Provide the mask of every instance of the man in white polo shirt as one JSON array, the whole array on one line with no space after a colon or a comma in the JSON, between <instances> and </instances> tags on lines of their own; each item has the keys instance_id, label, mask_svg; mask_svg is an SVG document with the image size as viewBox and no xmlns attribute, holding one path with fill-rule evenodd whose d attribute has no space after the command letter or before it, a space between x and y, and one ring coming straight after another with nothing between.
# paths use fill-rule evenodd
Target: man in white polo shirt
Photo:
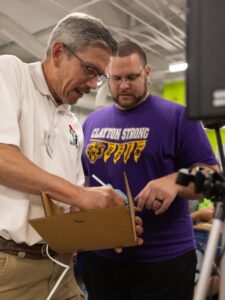
<instances>
[{"instance_id":1,"label":"man in white polo shirt","mask_svg":"<svg viewBox=\"0 0 225 300\"><path fill-rule=\"evenodd\" d=\"M81 97L102 82L105 77L105 69L111 56L116 50L117 44L101 21L83 14L70 14L57 24L51 35L44 60L36 63L26 64L14 56L4 55L0 57L0 210L0 298L5 300L9 299L24 300L36 299L41 300L46 298L63 270L47 258L43 252L43 242L41 238L28 223L29 219L43 217L44 213L40 196L40 191L46 192L58 205L62 206L65 212L69 210L71 206L81 209L87 209L100 208L117 205L122 205L123 199L110 187L83 188L84 178L81 162L81 154L83 143L83 136L81 126L75 116L70 111L70 105L75 103ZM73 278L73 269L71 269L55 293L53 299L84 299ZM59 258L66 264L72 258L64 255Z\"/></svg>"}]
</instances>

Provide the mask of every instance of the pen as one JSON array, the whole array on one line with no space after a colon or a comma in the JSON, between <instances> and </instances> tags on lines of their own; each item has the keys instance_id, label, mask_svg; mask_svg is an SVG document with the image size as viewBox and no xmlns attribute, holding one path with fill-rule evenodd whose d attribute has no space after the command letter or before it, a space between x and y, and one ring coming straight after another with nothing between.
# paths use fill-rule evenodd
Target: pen
<instances>
[{"instance_id":1,"label":"pen","mask_svg":"<svg viewBox=\"0 0 225 300\"><path fill-rule=\"evenodd\" d=\"M92 174L92 177L103 186L107 186L107 184L106 184L94 174Z\"/></svg>"},{"instance_id":2,"label":"pen","mask_svg":"<svg viewBox=\"0 0 225 300\"><path fill-rule=\"evenodd\" d=\"M107 184L105 183L99 178L94 174L92 174L92 177L103 186L109 186L113 187L112 186L111 184ZM124 199L126 204L128 204L128 200L126 195L120 190L119 189L115 189Z\"/></svg>"}]
</instances>

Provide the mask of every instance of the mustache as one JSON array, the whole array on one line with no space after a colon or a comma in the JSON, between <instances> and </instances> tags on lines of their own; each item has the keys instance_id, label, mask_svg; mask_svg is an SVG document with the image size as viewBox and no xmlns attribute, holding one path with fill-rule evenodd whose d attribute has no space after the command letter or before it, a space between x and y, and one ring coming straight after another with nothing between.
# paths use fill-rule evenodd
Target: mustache
<instances>
[{"instance_id":1,"label":"mustache","mask_svg":"<svg viewBox=\"0 0 225 300\"><path fill-rule=\"evenodd\" d=\"M131 93L120 93L119 92L118 97L121 96L133 96L133 94Z\"/></svg>"},{"instance_id":2,"label":"mustache","mask_svg":"<svg viewBox=\"0 0 225 300\"><path fill-rule=\"evenodd\" d=\"M75 90L77 90L83 94L89 94L91 90L90 88L86 87L82 88L78 88Z\"/></svg>"},{"instance_id":3,"label":"mustache","mask_svg":"<svg viewBox=\"0 0 225 300\"><path fill-rule=\"evenodd\" d=\"M91 90L90 88L85 88L81 89L84 94L89 94Z\"/></svg>"}]
</instances>

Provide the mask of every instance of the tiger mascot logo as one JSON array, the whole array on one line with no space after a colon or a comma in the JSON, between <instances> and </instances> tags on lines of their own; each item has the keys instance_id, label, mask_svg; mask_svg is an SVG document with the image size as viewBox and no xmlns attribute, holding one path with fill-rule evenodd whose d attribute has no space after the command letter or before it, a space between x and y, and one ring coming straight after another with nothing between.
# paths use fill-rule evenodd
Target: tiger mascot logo
<instances>
[{"instance_id":1,"label":"tiger mascot logo","mask_svg":"<svg viewBox=\"0 0 225 300\"><path fill-rule=\"evenodd\" d=\"M104 152L105 145L101 143L97 142L93 142L95 143L89 143L86 149L86 155L90 163L93 164L97 161L96 160L102 157Z\"/></svg>"}]
</instances>

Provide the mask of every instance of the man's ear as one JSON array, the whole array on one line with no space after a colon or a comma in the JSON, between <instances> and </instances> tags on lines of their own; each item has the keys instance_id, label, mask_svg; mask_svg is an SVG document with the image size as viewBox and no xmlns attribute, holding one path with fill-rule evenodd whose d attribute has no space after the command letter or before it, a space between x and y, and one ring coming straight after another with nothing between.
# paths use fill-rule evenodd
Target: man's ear
<instances>
[{"instance_id":1,"label":"man's ear","mask_svg":"<svg viewBox=\"0 0 225 300\"><path fill-rule=\"evenodd\" d=\"M150 82L151 70L150 66L148 63L145 68L145 72L147 76L148 82Z\"/></svg>"},{"instance_id":2,"label":"man's ear","mask_svg":"<svg viewBox=\"0 0 225 300\"><path fill-rule=\"evenodd\" d=\"M63 43L57 42L55 42L52 47L51 52L51 56L55 64L55 66L58 66L63 58L63 55L64 57L66 51L65 50L64 45L63 47Z\"/></svg>"}]
</instances>

